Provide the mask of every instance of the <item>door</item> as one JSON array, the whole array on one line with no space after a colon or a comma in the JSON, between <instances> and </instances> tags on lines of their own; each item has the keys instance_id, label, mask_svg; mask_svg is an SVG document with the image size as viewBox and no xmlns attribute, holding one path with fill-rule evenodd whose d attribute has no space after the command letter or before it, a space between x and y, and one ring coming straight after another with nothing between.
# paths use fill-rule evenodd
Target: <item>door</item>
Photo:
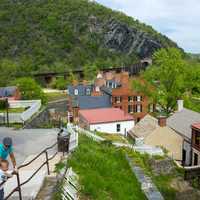
<instances>
[{"instance_id":1,"label":"door","mask_svg":"<svg viewBox=\"0 0 200 200\"><path fill-rule=\"evenodd\" d=\"M194 153L194 165L198 165L198 154Z\"/></svg>"}]
</instances>

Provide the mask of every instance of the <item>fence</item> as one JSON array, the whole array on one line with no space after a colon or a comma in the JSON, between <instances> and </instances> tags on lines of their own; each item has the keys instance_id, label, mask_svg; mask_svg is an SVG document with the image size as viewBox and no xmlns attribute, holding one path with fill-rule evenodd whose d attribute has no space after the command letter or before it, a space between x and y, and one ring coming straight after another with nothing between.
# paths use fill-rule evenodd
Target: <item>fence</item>
<instances>
[{"instance_id":1,"label":"fence","mask_svg":"<svg viewBox=\"0 0 200 200\"><path fill-rule=\"evenodd\" d=\"M17 187L16 187L3 199L5 200L9 199L15 192L18 192L19 194L19 200L22 200L22 196L21 187L30 181L42 168L42 167L46 165L47 167L47 171L49 176L50 175L49 162L51 160L57 155L58 151L56 151L50 158L48 155L48 150L50 150L54 148L57 144L57 141L56 143L49 147L45 149L36 156L30 161L25 164L22 165L18 168L19 170L25 167L30 165L31 164L36 160L44 154L46 159L41 165L28 179L21 183L20 180L19 173L14 173L15 177L16 175L17 183ZM6 182L4 182L0 184L0 186L4 184Z\"/></svg>"},{"instance_id":2,"label":"fence","mask_svg":"<svg viewBox=\"0 0 200 200\"><path fill-rule=\"evenodd\" d=\"M138 152L142 153L142 154L146 153L153 156L154 155L156 155L163 156L164 154L162 149L158 147L155 147L147 145L135 146L131 144L128 144L116 142L112 142L113 145L117 147L126 147ZM100 142L107 140L91 132L80 127L78 127L78 129L80 132L80 133L84 134L88 137L89 137L95 141Z\"/></svg>"},{"instance_id":3,"label":"fence","mask_svg":"<svg viewBox=\"0 0 200 200\"><path fill-rule=\"evenodd\" d=\"M19 101L9 101L9 107L12 108L29 108L23 112L19 113L9 113L9 122L12 123L23 123L29 119L37 112L38 112L41 106L41 100L23 100ZM5 118L6 118L4 113L0 113L0 117L4 119L3 121L5 122Z\"/></svg>"},{"instance_id":4,"label":"fence","mask_svg":"<svg viewBox=\"0 0 200 200\"><path fill-rule=\"evenodd\" d=\"M67 128L70 133L69 148L69 152L73 151L78 145L78 132L75 130L73 128L69 123L67 127Z\"/></svg>"}]
</instances>

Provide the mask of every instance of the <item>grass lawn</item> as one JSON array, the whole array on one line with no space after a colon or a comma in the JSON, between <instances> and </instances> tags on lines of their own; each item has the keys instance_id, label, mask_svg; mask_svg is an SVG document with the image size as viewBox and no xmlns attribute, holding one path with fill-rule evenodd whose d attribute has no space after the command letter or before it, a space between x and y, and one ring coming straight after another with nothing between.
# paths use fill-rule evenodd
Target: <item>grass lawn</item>
<instances>
[{"instance_id":1,"label":"grass lawn","mask_svg":"<svg viewBox=\"0 0 200 200\"><path fill-rule=\"evenodd\" d=\"M79 146L68 161L68 165L73 167L73 169L79 176L81 187L81 199L102 200L142 200L147 199L141 190L141 187L131 170L128 163L125 158L125 154L123 150L115 148L114 146L103 143L98 143L93 141L85 136L81 135L79 138Z\"/></svg>"},{"instance_id":2,"label":"grass lawn","mask_svg":"<svg viewBox=\"0 0 200 200\"><path fill-rule=\"evenodd\" d=\"M124 139L122 135L118 134L110 134L106 133L96 132L97 135L102 137L106 139L107 140L109 140L113 142L128 143L128 142L125 138Z\"/></svg>"},{"instance_id":3,"label":"grass lawn","mask_svg":"<svg viewBox=\"0 0 200 200\"><path fill-rule=\"evenodd\" d=\"M187 98L186 100L185 98L184 105L185 107L194 111L199 112L200 112L200 99L196 98Z\"/></svg>"},{"instance_id":4,"label":"grass lawn","mask_svg":"<svg viewBox=\"0 0 200 200\"><path fill-rule=\"evenodd\" d=\"M50 93L45 93L46 97L47 97L47 101L49 102L58 100L63 99L64 99L68 96L67 95L66 93L56 92L52 92Z\"/></svg>"},{"instance_id":5,"label":"grass lawn","mask_svg":"<svg viewBox=\"0 0 200 200\"><path fill-rule=\"evenodd\" d=\"M25 111L25 108L9 108L9 113L21 113ZM6 109L0 109L0 113L5 113L6 111Z\"/></svg>"}]
</instances>

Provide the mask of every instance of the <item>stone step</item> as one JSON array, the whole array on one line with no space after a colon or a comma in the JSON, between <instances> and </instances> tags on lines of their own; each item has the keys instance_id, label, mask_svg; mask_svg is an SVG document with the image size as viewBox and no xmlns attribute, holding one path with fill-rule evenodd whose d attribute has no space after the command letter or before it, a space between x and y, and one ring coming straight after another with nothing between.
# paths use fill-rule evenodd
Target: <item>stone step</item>
<instances>
[{"instance_id":1,"label":"stone step","mask_svg":"<svg viewBox=\"0 0 200 200\"><path fill-rule=\"evenodd\" d=\"M52 200L55 192L56 192L55 190L56 184L57 186L57 181L56 177L48 177L50 176L46 177L45 182L44 180L44 184L37 196L36 199L37 200Z\"/></svg>"},{"instance_id":2,"label":"stone step","mask_svg":"<svg viewBox=\"0 0 200 200\"><path fill-rule=\"evenodd\" d=\"M38 193L43 185L47 172L46 168L42 168L31 180L31 181L21 187L23 200L31 200L35 199ZM15 175L13 178L9 179L6 183L4 188L5 190L5 196L7 196L16 186L17 188L17 180ZM34 170L23 170L19 172L20 177L20 181L21 183L27 180L34 172ZM13 200L19 200L19 194L20 193L16 192L8 199Z\"/></svg>"}]
</instances>

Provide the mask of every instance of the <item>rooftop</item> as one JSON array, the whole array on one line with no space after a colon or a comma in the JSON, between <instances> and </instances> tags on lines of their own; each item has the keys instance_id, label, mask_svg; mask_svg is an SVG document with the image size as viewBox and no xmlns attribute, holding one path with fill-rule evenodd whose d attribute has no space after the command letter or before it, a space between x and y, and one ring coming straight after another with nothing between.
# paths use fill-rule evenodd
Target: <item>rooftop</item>
<instances>
[{"instance_id":1,"label":"rooftop","mask_svg":"<svg viewBox=\"0 0 200 200\"><path fill-rule=\"evenodd\" d=\"M158 120L150 115L148 114L138 123L137 123L135 127L131 130L130 130L129 134L132 135L134 136L132 137L143 137L143 138L147 136L151 133L156 129L159 127L158 122Z\"/></svg>"},{"instance_id":2,"label":"rooftop","mask_svg":"<svg viewBox=\"0 0 200 200\"><path fill-rule=\"evenodd\" d=\"M132 116L128 114L125 114L124 111L121 110L117 108L102 108L100 109L95 109L85 110L81 110L79 111L80 115L81 115L91 124L107 123L112 122L123 121L127 121L134 120Z\"/></svg>"},{"instance_id":3,"label":"rooftop","mask_svg":"<svg viewBox=\"0 0 200 200\"><path fill-rule=\"evenodd\" d=\"M184 108L182 111L178 111L176 112L167 119L167 125L171 128L173 129L180 134L185 137L185 139L189 140L190 142L191 138L191 126L192 124L200 122L200 113L198 113L194 111Z\"/></svg>"},{"instance_id":4,"label":"rooftop","mask_svg":"<svg viewBox=\"0 0 200 200\"><path fill-rule=\"evenodd\" d=\"M72 96L84 96L86 95L90 96L93 89L93 85L86 85L81 84L74 86L72 85L68 86L67 91L68 89L68 94ZM77 94L75 95L75 90L77 90Z\"/></svg>"},{"instance_id":5,"label":"rooftop","mask_svg":"<svg viewBox=\"0 0 200 200\"><path fill-rule=\"evenodd\" d=\"M191 126L197 129L200 129L200 122L198 123L191 124L193 125Z\"/></svg>"},{"instance_id":6,"label":"rooftop","mask_svg":"<svg viewBox=\"0 0 200 200\"><path fill-rule=\"evenodd\" d=\"M10 86L8 87L0 87L0 97L6 97L13 96L15 92L17 89L17 87L15 86Z\"/></svg>"},{"instance_id":7,"label":"rooftop","mask_svg":"<svg viewBox=\"0 0 200 200\"><path fill-rule=\"evenodd\" d=\"M105 96L75 96L73 99L72 103L73 107L79 107L81 109L87 109L104 108L111 107L111 101L109 96L107 95L103 95Z\"/></svg>"}]
</instances>

